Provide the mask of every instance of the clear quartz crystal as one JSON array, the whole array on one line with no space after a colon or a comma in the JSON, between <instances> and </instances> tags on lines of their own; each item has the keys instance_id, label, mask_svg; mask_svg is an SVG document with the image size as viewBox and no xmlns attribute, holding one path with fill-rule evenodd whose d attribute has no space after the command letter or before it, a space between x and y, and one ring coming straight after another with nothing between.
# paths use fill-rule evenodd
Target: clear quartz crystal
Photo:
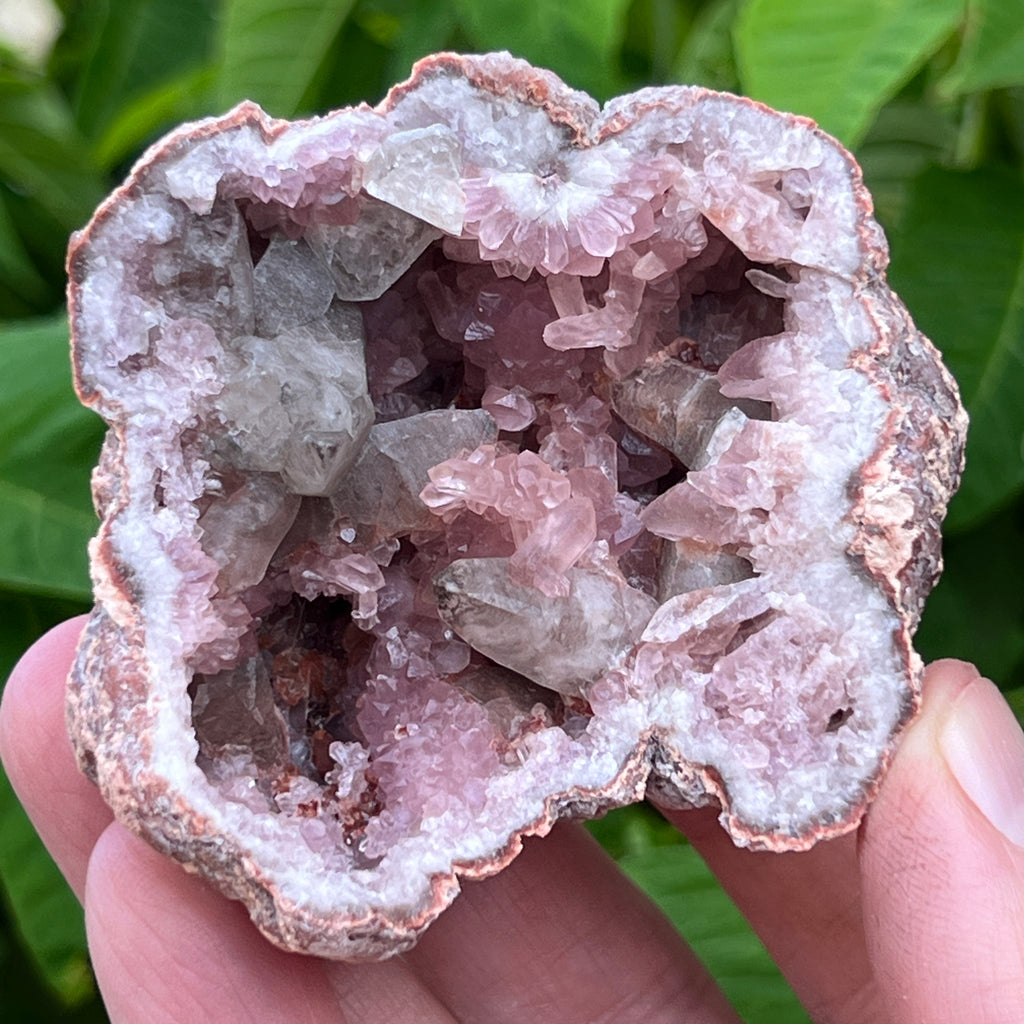
<instances>
[{"instance_id":1,"label":"clear quartz crystal","mask_svg":"<svg viewBox=\"0 0 1024 1024\"><path fill-rule=\"evenodd\" d=\"M656 609L658 603L605 571L576 568L568 570L569 592L565 597L549 597L510 580L508 560L496 558L458 560L434 577L434 586L441 618L469 644L492 659L543 686L568 695L581 693L585 683L594 681L612 669L635 644Z\"/></svg>"},{"instance_id":2,"label":"clear quartz crystal","mask_svg":"<svg viewBox=\"0 0 1024 1024\"><path fill-rule=\"evenodd\" d=\"M155 250L151 263L154 282L161 290L165 310L169 316L194 318L224 332L245 333L253 329L254 303L254 277L244 219L235 204L218 200L206 217L188 219L180 236Z\"/></svg>"},{"instance_id":3,"label":"clear quartz crystal","mask_svg":"<svg viewBox=\"0 0 1024 1024\"><path fill-rule=\"evenodd\" d=\"M328 266L333 277L337 296L345 301L360 302L378 298L396 282L430 243L441 237L441 232L428 222L386 203L372 199L365 202L354 225L313 224L305 234L306 241Z\"/></svg>"},{"instance_id":4,"label":"clear quartz crystal","mask_svg":"<svg viewBox=\"0 0 1024 1024\"><path fill-rule=\"evenodd\" d=\"M289 490L277 474L260 473L247 475L239 481L221 482L216 491L211 492L211 502L198 519L198 524L203 533L204 550L222 566L217 582L222 592L237 593L260 582L265 575L271 559L295 519L301 500L299 495Z\"/></svg>"},{"instance_id":5,"label":"clear quartz crystal","mask_svg":"<svg viewBox=\"0 0 1024 1024\"><path fill-rule=\"evenodd\" d=\"M329 495L355 460L374 420L366 379L362 319L359 307L335 301L324 316L284 331L273 339L245 336L231 341L226 385L217 399L217 409L227 428L227 456L238 468L278 473L298 495Z\"/></svg>"},{"instance_id":6,"label":"clear quartz crystal","mask_svg":"<svg viewBox=\"0 0 1024 1024\"><path fill-rule=\"evenodd\" d=\"M428 471L440 463L497 439L497 429L491 417L482 410L433 410L397 420L380 423L372 427L358 458L343 483L332 495L333 508L340 519L354 523L371 524L384 531L402 533L434 525L435 519L419 495L428 482Z\"/></svg>"},{"instance_id":7,"label":"clear quartz crystal","mask_svg":"<svg viewBox=\"0 0 1024 1024\"><path fill-rule=\"evenodd\" d=\"M753 568L748 560L735 554L686 541L676 541L664 543L658 569L657 586L658 599L663 603L676 595L700 589L726 585L754 577Z\"/></svg>"},{"instance_id":8,"label":"clear quartz crystal","mask_svg":"<svg viewBox=\"0 0 1024 1024\"><path fill-rule=\"evenodd\" d=\"M333 278L327 265L302 239L294 240L274 238L256 266L253 274L255 294L255 332L264 337L272 337L289 328L310 323L326 314L335 296L335 288Z\"/></svg>"},{"instance_id":9,"label":"clear quartz crystal","mask_svg":"<svg viewBox=\"0 0 1024 1024\"><path fill-rule=\"evenodd\" d=\"M261 655L243 660L237 667L213 675L197 677L193 685L195 693L192 706L193 720L202 753L207 757L214 758L225 749L235 752L242 741L246 751L258 767L280 769L287 761L287 732L284 720L273 699L270 676L266 661Z\"/></svg>"},{"instance_id":10,"label":"clear quartz crystal","mask_svg":"<svg viewBox=\"0 0 1024 1024\"><path fill-rule=\"evenodd\" d=\"M465 208L465 196L458 183L461 166L461 144L457 135L445 126L436 125L397 133L388 138L370 160L364 176L364 187L369 194L450 234L458 235L462 230Z\"/></svg>"},{"instance_id":11,"label":"clear quartz crystal","mask_svg":"<svg viewBox=\"0 0 1024 1024\"><path fill-rule=\"evenodd\" d=\"M771 410L765 403L730 399L723 396L715 374L672 358L658 358L623 380L614 382L611 388L611 403L616 413L632 428L674 453L686 467L692 467L700 463L710 439L721 419L738 407L750 418L767 419Z\"/></svg>"}]
</instances>

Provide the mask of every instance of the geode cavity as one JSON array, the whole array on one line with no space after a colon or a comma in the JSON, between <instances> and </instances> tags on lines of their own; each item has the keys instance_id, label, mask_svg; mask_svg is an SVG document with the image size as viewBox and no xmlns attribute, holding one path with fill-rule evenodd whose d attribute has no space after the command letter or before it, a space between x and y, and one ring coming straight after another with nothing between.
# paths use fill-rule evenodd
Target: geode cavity
<instances>
[{"instance_id":1,"label":"geode cavity","mask_svg":"<svg viewBox=\"0 0 1024 1024\"><path fill-rule=\"evenodd\" d=\"M920 665L909 640L939 567L939 524L960 472L965 423L954 383L885 282L886 246L852 157L808 121L700 88L646 89L601 108L554 77L506 55L426 59L383 102L288 125L245 103L224 117L183 127L155 146L73 242L69 259L75 371L81 397L111 425L93 488L102 523L91 550L97 602L69 686L69 722L80 760L124 823L247 905L260 929L282 946L337 958L382 957L406 948L469 879L494 873L560 816L588 814L650 795L670 806L720 805L722 823L740 845L797 850L856 826L915 701Z\"/></svg>"}]
</instances>

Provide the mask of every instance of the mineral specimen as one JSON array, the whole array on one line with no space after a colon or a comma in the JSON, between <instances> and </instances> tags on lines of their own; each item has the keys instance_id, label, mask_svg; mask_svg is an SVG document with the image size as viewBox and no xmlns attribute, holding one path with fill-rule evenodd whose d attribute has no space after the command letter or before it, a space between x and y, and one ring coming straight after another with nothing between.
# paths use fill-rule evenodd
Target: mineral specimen
<instances>
[{"instance_id":1,"label":"mineral specimen","mask_svg":"<svg viewBox=\"0 0 1024 1024\"><path fill-rule=\"evenodd\" d=\"M91 550L97 602L69 686L69 724L82 765L126 824L248 906L257 925L281 946L335 958L378 958L407 948L468 879L493 874L562 815L592 814L645 796L678 808L714 804L736 843L772 850L800 849L856 826L915 703L920 665L910 638L939 566L939 524L961 468L965 421L953 381L885 283L886 247L852 157L808 121L696 87L647 89L599 108L549 74L503 55L430 57L382 102L291 125L250 105L177 131L155 146L73 242L68 262L78 392L111 425L94 484L102 524Z\"/></svg>"}]
</instances>

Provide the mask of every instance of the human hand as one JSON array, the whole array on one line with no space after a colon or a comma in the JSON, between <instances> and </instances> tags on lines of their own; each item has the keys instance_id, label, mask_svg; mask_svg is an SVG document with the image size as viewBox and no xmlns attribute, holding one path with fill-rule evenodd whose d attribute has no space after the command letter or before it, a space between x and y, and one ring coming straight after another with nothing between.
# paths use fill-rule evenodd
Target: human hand
<instances>
[{"instance_id":1,"label":"human hand","mask_svg":"<svg viewBox=\"0 0 1024 1024\"><path fill-rule=\"evenodd\" d=\"M0 711L0 752L9 777L55 860L82 901L94 968L113 1024L346 1021L350 1024L531 1021L570 1024L577 1022L725 1022L737 1019L717 987L669 924L579 826L560 825L544 840L528 840L520 858L487 882L471 883L410 953L379 964L339 964L281 952L256 933L244 910L149 848L116 823L94 787L78 773L63 723L64 682L83 620L59 626L28 651L11 676ZM927 671L923 713L908 730L880 793L859 832L799 854L753 853L735 848L708 810L672 814L748 917L815 1020L836 1024L1017 1024L1024 1019L1024 737L997 689L965 664L941 661Z\"/></svg>"}]
</instances>

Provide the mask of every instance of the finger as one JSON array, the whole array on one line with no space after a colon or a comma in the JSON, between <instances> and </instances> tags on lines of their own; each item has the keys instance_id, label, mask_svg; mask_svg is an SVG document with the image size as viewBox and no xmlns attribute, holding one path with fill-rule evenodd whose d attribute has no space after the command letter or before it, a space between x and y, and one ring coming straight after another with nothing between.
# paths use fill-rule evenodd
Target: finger
<instances>
[{"instance_id":1,"label":"finger","mask_svg":"<svg viewBox=\"0 0 1024 1024\"><path fill-rule=\"evenodd\" d=\"M922 714L909 730L863 831L861 851L867 943L892 1021L925 1021L934 1024L971 1021L999 1024L1024 1021L1024 735L998 690L969 666L947 661L931 668Z\"/></svg>"},{"instance_id":2,"label":"finger","mask_svg":"<svg viewBox=\"0 0 1024 1024\"><path fill-rule=\"evenodd\" d=\"M792 853L758 852L737 848L718 823L716 811L665 812L694 845L753 928L812 1018L836 1024L862 1024L884 1020L864 935L856 838L852 835L820 844L808 851Z\"/></svg>"},{"instance_id":3,"label":"finger","mask_svg":"<svg viewBox=\"0 0 1024 1024\"><path fill-rule=\"evenodd\" d=\"M110 825L97 842L89 867L86 892L86 923L92 961L112 1024L252 1024L338 1024L454 1024L451 1017L399 961L370 965L344 965L281 951L265 940L254 928L241 905L227 900L115 823Z\"/></svg>"},{"instance_id":4,"label":"finger","mask_svg":"<svg viewBox=\"0 0 1024 1024\"><path fill-rule=\"evenodd\" d=\"M82 900L88 857L96 841L113 817L94 786L79 771L66 729L64 715L65 683L85 617L79 617L58 625L26 652L13 671L4 690L0 716L0 756L13 787L46 846L76 894Z\"/></svg>"},{"instance_id":5,"label":"finger","mask_svg":"<svg viewBox=\"0 0 1024 1024\"><path fill-rule=\"evenodd\" d=\"M635 1021L720 1024L739 1020L711 978L662 914L625 878L599 846L578 826L563 824L542 840L528 840L520 857L502 873L484 882L467 884L461 897L432 927L406 959L458 1019L466 1024L528 1021L557 1024ZM486 1006L480 1003L480 992L488 992Z\"/></svg>"}]
</instances>

